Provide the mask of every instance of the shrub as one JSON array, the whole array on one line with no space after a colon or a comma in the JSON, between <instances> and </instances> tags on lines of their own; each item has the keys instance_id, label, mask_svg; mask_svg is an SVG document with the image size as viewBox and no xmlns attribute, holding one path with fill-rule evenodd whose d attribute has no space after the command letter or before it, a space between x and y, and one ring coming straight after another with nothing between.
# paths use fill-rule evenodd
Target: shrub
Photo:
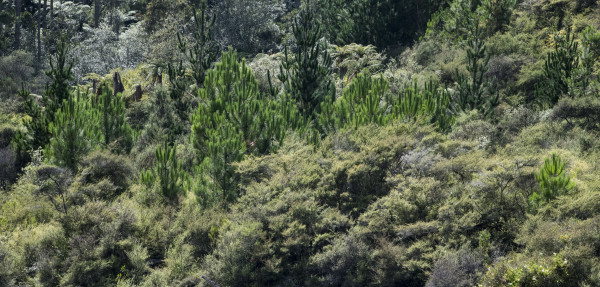
<instances>
[{"instance_id":1,"label":"shrub","mask_svg":"<svg viewBox=\"0 0 600 287\"><path fill-rule=\"evenodd\" d=\"M587 128L599 128L598 123L600 123L600 100L596 97L589 96L585 97L581 97L573 99L567 98L559 100L552 111L551 118L565 120L572 125L578 124Z\"/></svg>"},{"instance_id":2,"label":"shrub","mask_svg":"<svg viewBox=\"0 0 600 287\"><path fill-rule=\"evenodd\" d=\"M425 287L461 286L475 286L478 281L479 273L483 272L484 266L483 256L477 252L466 249L461 249L461 250L447 254L436 261L430 276Z\"/></svg>"},{"instance_id":3,"label":"shrub","mask_svg":"<svg viewBox=\"0 0 600 287\"><path fill-rule=\"evenodd\" d=\"M83 159L81 164L82 168L77 180L79 182L84 186L97 184L105 180L109 180L109 184L115 187L114 193L102 195L100 198L107 200L115 198L121 193L127 190L134 177L134 169L130 164L128 159L124 157L105 152L96 151L87 156Z\"/></svg>"}]
</instances>

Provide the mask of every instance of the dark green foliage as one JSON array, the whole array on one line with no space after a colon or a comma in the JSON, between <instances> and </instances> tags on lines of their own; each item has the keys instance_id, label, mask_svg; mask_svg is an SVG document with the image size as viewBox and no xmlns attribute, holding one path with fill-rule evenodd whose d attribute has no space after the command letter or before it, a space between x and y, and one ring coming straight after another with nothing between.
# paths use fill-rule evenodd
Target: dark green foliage
<instances>
[{"instance_id":1,"label":"dark green foliage","mask_svg":"<svg viewBox=\"0 0 600 287\"><path fill-rule=\"evenodd\" d=\"M57 45L54 57L50 59L50 70L46 71L46 75L50 78L51 82L41 99L43 109L38 103L23 86L19 94L24 101L24 108L25 112L29 117L24 124L27 130L16 135L13 141L13 147L17 155L17 165L22 168L30 159L28 153L32 150L47 147L53 134L50 128L50 123L54 121L55 114L62 106L63 102L67 100L71 94L70 81L74 80L72 71L73 63L68 61L69 45L63 35Z\"/></svg>"},{"instance_id":2,"label":"dark green foliage","mask_svg":"<svg viewBox=\"0 0 600 287\"><path fill-rule=\"evenodd\" d=\"M98 52L99 59L82 54L74 56L90 65L124 62L137 68L118 67L125 94L140 86L144 94L122 98L96 82L93 96L70 89L68 52L53 58L53 71L24 82L36 94L42 81L52 81L42 97L22 91L21 99L3 97L0 111L0 285L12 286L208 286L213 281L223 286L600 286L600 179L597 172L599 159L600 85L600 35L596 30L599 7L586 0L515 1L511 0L351 1L251 0L110 1L113 25L120 28L118 40L110 29L88 27L90 11L87 4L55 1L42 35L51 43L58 27L65 28L79 43L77 50L113 37L119 53ZM22 1L20 48L30 50L37 48L33 32L39 9L30 1ZM28 68L18 67L19 51L0 61L0 69L19 68L0 81L8 84L4 92L13 94ZM562 80L555 99L541 98L552 110L536 111L531 106L535 83L552 90L549 78ZM228 50L213 67L212 43L222 48L226 42L243 45L245 59ZM11 7L1 3L0 38L13 39L14 19L2 18ZM409 47L436 7L442 8L422 42ZM549 37L549 31L572 26L577 33ZM140 62L125 60L146 48L153 50ZM171 71L145 65L162 61L172 61ZM256 23L233 33L226 32L245 23ZM220 18L208 17L200 11L212 11ZM193 22L191 7L200 8ZM41 47L42 52L56 53L51 47ZM145 24L150 34L138 33ZM10 140L17 154L6 146ZM541 167L539 161L552 154ZM266 54L251 54L264 48ZM22 168L13 170L15 160Z\"/></svg>"},{"instance_id":3,"label":"dark green foliage","mask_svg":"<svg viewBox=\"0 0 600 287\"><path fill-rule=\"evenodd\" d=\"M490 36L499 31L505 30L506 26L509 25L513 11L517 6L518 0L450 0L448 5L432 16L427 25L426 37L438 39L450 40L454 42L471 39L473 37L472 30L473 25L480 26L483 38Z\"/></svg>"},{"instance_id":4,"label":"dark green foliage","mask_svg":"<svg viewBox=\"0 0 600 287\"><path fill-rule=\"evenodd\" d=\"M131 266L127 254L132 248L131 236L135 231L136 218L131 211L100 201L92 201L76 207L69 214L61 219L61 223L68 240L66 246L62 246L61 254L51 259L58 261L60 268L60 280L63 285L83 286L103 286L114 284L114 279L123 266Z\"/></svg>"},{"instance_id":5,"label":"dark green foliage","mask_svg":"<svg viewBox=\"0 0 600 287\"><path fill-rule=\"evenodd\" d=\"M495 107L499 104L499 94L490 88L490 83L485 77L488 67L490 57L486 50L486 46L483 40L478 23L474 23L474 31L472 39L468 41L467 54L467 66L468 76L456 71L457 81L457 92L452 104L455 112L463 112L476 109L481 113L487 116L492 116Z\"/></svg>"},{"instance_id":6,"label":"dark green foliage","mask_svg":"<svg viewBox=\"0 0 600 287\"><path fill-rule=\"evenodd\" d=\"M98 109L100 120L99 127L103 137L103 143L106 148L113 150L119 153L128 153L132 147L133 141L133 132L125 117L125 104L120 94L114 95L110 89L106 86L102 88L102 92L94 101L93 108Z\"/></svg>"},{"instance_id":7,"label":"dark green foliage","mask_svg":"<svg viewBox=\"0 0 600 287\"><path fill-rule=\"evenodd\" d=\"M353 29L354 23L351 14L351 8L354 3L349 3L349 1L341 0L326 0L328 1L319 0L313 5L316 5L317 17L324 27L324 35L333 43L341 45L352 42L354 40Z\"/></svg>"},{"instance_id":8,"label":"dark green foliage","mask_svg":"<svg viewBox=\"0 0 600 287\"><path fill-rule=\"evenodd\" d=\"M600 99L596 97L589 96L585 97L581 97L572 99L566 98L559 100L552 110L552 117L555 119L565 120L572 125L579 125L586 128L598 129L600 122Z\"/></svg>"},{"instance_id":9,"label":"dark green foliage","mask_svg":"<svg viewBox=\"0 0 600 287\"><path fill-rule=\"evenodd\" d=\"M97 151L92 153L84 158L81 163L81 172L76 180L84 186L88 186L87 190L91 193L97 191L101 192L87 195L92 198L100 198L106 200L113 199L128 189L134 177L134 170L128 159L123 156L109 153L105 151L101 152ZM101 193L103 191L108 191L108 193Z\"/></svg>"},{"instance_id":10,"label":"dark green foliage","mask_svg":"<svg viewBox=\"0 0 600 287\"><path fill-rule=\"evenodd\" d=\"M183 186L188 175L183 171L181 163L177 158L176 153L176 146L169 145L168 141L165 141L163 145L157 148L155 153L156 159L155 166L150 170L143 171L140 177L140 181L149 187L157 185L162 195L172 202L176 202L183 192L184 191Z\"/></svg>"},{"instance_id":11,"label":"dark green foliage","mask_svg":"<svg viewBox=\"0 0 600 287\"><path fill-rule=\"evenodd\" d=\"M419 88L416 81L412 87L407 85L397 96L390 95L387 90L388 84L384 79L370 76L366 73L360 73L344 91L344 95L334 103L326 102L322 103L319 121L320 129L330 132L347 128L357 128L364 125L375 124L380 126L399 121L423 120L428 123L435 124L441 131L448 131L455 118L449 113L450 97L449 93L442 91L437 83L431 82L427 83L423 89Z\"/></svg>"},{"instance_id":12,"label":"dark green foliage","mask_svg":"<svg viewBox=\"0 0 600 287\"><path fill-rule=\"evenodd\" d=\"M245 155L256 155L267 154L276 150L283 140L289 128L295 128L301 124L301 117L295 107L288 101L266 96L259 93L257 82L252 72L245 64L245 60L239 61L236 52L231 51L222 53L221 60L213 70L209 70L205 82L205 87L199 90L200 104L192 119L192 142L197 151L204 170L210 174L216 186L224 192L223 196L228 202L237 196L233 190L236 184L234 168L230 164L242 160Z\"/></svg>"},{"instance_id":13,"label":"dark green foliage","mask_svg":"<svg viewBox=\"0 0 600 287\"><path fill-rule=\"evenodd\" d=\"M217 54L215 50L215 44L212 38L211 30L215 21L215 16L209 17L206 14L207 9L205 1L202 1L200 11L194 11L194 19L195 29L193 33L193 43L186 43L181 34L177 33L178 41L178 47L181 53L185 55L192 71L192 76L198 88L203 87L206 72L217 58ZM186 88L181 81L184 74L182 71L183 68L181 62L178 69L169 64L168 69L169 79L176 90L180 90L179 93L184 92Z\"/></svg>"},{"instance_id":14,"label":"dark green foliage","mask_svg":"<svg viewBox=\"0 0 600 287\"><path fill-rule=\"evenodd\" d=\"M539 173L535 173L535 178L539 185L539 192L534 192L529 198L530 202L535 206L539 206L543 202L548 202L554 199L558 196L568 193L569 190L573 188L574 184L564 170L565 164L557 154L553 153L551 157L546 159Z\"/></svg>"},{"instance_id":15,"label":"dark green foliage","mask_svg":"<svg viewBox=\"0 0 600 287\"><path fill-rule=\"evenodd\" d=\"M53 163L57 165L70 168L74 172L78 170L80 161L85 155L101 143L103 134L100 125L102 117L97 110L93 109L90 101L87 96L77 91L77 94L72 94L62 103L62 107L58 109L54 116L53 120L49 125L49 131L53 136L45 149L44 155Z\"/></svg>"},{"instance_id":16,"label":"dark green foliage","mask_svg":"<svg viewBox=\"0 0 600 287\"><path fill-rule=\"evenodd\" d=\"M54 113L60 108L64 101L68 99L71 92L71 82L74 78L72 70L74 63L68 59L70 48L67 38L63 35L58 43L57 43L55 56L50 59L50 70L45 73L52 80L50 85L44 94L43 103L46 110L46 116L49 120L54 118Z\"/></svg>"},{"instance_id":17,"label":"dark green foliage","mask_svg":"<svg viewBox=\"0 0 600 287\"><path fill-rule=\"evenodd\" d=\"M321 0L317 2L319 18L324 25L325 35L330 41L340 45L352 43L371 44L382 48L394 45L407 45L418 38L419 34L424 32L428 18L447 2L446 0L408 1L400 1L387 0L383 1L365 0L337 1L325 1Z\"/></svg>"},{"instance_id":18,"label":"dark green foliage","mask_svg":"<svg viewBox=\"0 0 600 287\"><path fill-rule=\"evenodd\" d=\"M575 42L574 35L569 28L565 35L557 34L554 37L554 50L548 54L544 66L544 73L546 80L536 86L536 94L540 105L544 106L548 105L552 106L558 102L559 98L563 95L568 95L569 89L568 83L573 73L579 66L579 54L578 47L579 43Z\"/></svg>"},{"instance_id":19,"label":"dark green foliage","mask_svg":"<svg viewBox=\"0 0 600 287\"><path fill-rule=\"evenodd\" d=\"M335 97L335 88L330 80L332 60L328 53L325 43L320 41L323 34L322 27L315 17L315 12L309 0L304 8L300 11L298 19L294 23L293 28L293 32L296 43L296 49L293 51L291 59L286 46L285 53L285 57L281 66L279 78L284 84L284 92L290 95L297 102L299 110L307 117L314 117L319 111L321 102L330 101Z\"/></svg>"},{"instance_id":20,"label":"dark green foliage","mask_svg":"<svg viewBox=\"0 0 600 287\"><path fill-rule=\"evenodd\" d=\"M175 101L172 100L167 89L161 87L154 90L150 97L150 100L148 106L148 114L147 119L144 123L144 127L136 143L134 151L139 151L148 147L148 145L161 142L161 141L166 134L168 142L174 142L176 138L185 132L185 126L190 123L181 120L178 116L178 112ZM144 109L146 107L140 107Z\"/></svg>"},{"instance_id":21,"label":"dark green foliage","mask_svg":"<svg viewBox=\"0 0 600 287\"><path fill-rule=\"evenodd\" d=\"M34 194L45 197L50 201L57 211L68 214L68 187L72 180L71 172L67 169L54 166L41 166L36 168L35 169L35 183L38 187L34 192Z\"/></svg>"},{"instance_id":22,"label":"dark green foliage","mask_svg":"<svg viewBox=\"0 0 600 287\"><path fill-rule=\"evenodd\" d=\"M23 88L19 91L19 95L23 100L23 109L28 118L25 119L24 124L26 131L19 131L13 136L11 144L12 146L17 158L16 163L19 168L23 168L30 160L30 154L31 150L42 147L47 143L49 135L48 127L49 121L44 112L30 93Z\"/></svg>"}]
</instances>

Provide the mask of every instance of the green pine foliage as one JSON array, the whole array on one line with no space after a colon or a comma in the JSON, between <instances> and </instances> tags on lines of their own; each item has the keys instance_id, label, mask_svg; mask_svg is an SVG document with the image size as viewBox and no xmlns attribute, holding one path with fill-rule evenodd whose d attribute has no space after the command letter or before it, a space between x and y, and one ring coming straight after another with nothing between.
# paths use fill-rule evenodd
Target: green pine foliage
<instances>
[{"instance_id":1,"label":"green pine foliage","mask_svg":"<svg viewBox=\"0 0 600 287\"><path fill-rule=\"evenodd\" d=\"M547 59L544 63L544 74L547 79L536 87L536 92L540 105L545 106L552 106L557 103L562 95L568 95L569 89L568 82L579 65L579 53L578 49L579 43L575 41L575 36L569 28L565 35L559 34L554 35L554 50L547 55Z\"/></svg>"},{"instance_id":2,"label":"green pine foliage","mask_svg":"<svg viewBox=\"0 0 600 287\"><path fill-rule=\"evenodd\" d=\"M535 206L539 206L543 202L548 202L554 199L558 196L569 193L567 192L574 187L574 183L571 181L571 177L566 174L565 168L565 164L558 154L553 153L550 158L545 159L544 164L538 173L535 174L535 178L539 185L539 192L534 192L529 198L530 202Z\"/></svg>"},{"instance_id":3,"label":"green pine foliage","mask_svg":"<svg viewBox=\"0 0 600 287\"><path fill-rule=\"evenodd\" d=\"M279 80L284 83L284 92L288 94L297 102L298 108L306 117L316 117L322 102L332 100L335 95L335 88L330 78L331 74L331 70L332 60L327 50L327 46L321 40L323 33L321 24L317 21L314 9L308 0L303 9L300 10L298 18L294 23L293 28L293 33L296 43L296 49L290 55L286 46L285 53L280 70Z\"/></svg>"},{"instance_id":4,"label":"green pine foliage","mask_svg":"<svg viewBox=\"0 0 600 287\"><path fill-rule=\"evenodd\" d=\"M74 172L78 171L79 163L83 157L98 146L102 139L102 135L100 125L101 117L97 110L93 109L87 95L78 91L74 94L71 94L67 99L63 101L62 107L57 110L53 120L49 125L49 131L53 136L43 152L50 162L59 166L67 167Z\"/></svg>"},{"instance_id":5,"label":"green pine foliage","mask_svg":"<svg viewBox=\"0 0 600 287\"><path fill-rule=\"evenodd\" d=\"M35 100L25 88L24 85L18 93L23 101L24 112L28 117L24 123L27 131L18 133L13 140L13 146L18 157L18 164L21 168L31 160L29 153L33 150L41 148L45 148L48 144L53 134L48 125L54 121L55 113L61 108L63 104L71 95L71 82L73 79L73 62L68 59L70 47L64 34L57 43L55 55L50 58L50 70L46 71L46 75L51 79L50 85L46 89L41 99L41 103Z\"/></svg>"},{"instance_id":6,"label":"green pine foliage","mask_svg":"<svg viewBox=\"0 0 600 287\"><path fill-rule=\"evenodd\" d=\"M65 35L62 35L59 42L57 43L55 57L50 59L50 70L45 73L51 79L51 83L43 96L43 103L45 107L47 118L52 119L54 118L54 113L62 106L63 102L69 98L71 93L71 81L75 79L72 70L74 62L69 60L70 45Z\"/></svg>"},{"instance_id":7,"label":"green pine foliage","mask_svg":"<svg viewBox=\"0 0 600 287\"><path fill-rule=\"evenodd\" d=\"M236 52L230 50L222 54L221 61L217 63L214 69L208 71L205 82L205 87L199 90L198 95L201 103L192 117L192 129L191 140L198 153L203 170L210 174L216 187L224 192L223 197L229 201L236 197L234 190L236 186L234 167L230 164L240 161L247 155L261 155L276 151L290 129L302 126L302 118L295 106L289 101L261 94L258 89L258 84L252 72L244 60L239 60Z\"/></svg>"},{"instance_id":8,"label":"green pine foliage","mask_svg":"<svg viewBox=\"0 0 600 287\"><path fill-rule=\"evenodd\" d=\"M191 140L193 145L198 152L199 159L203 166L203 170L208 172L213 179L216 186L224 192L223 197L230 201L235 197L236 182L234 168L231 164L239 161L248 155L261 155L276 151L284 139L289 129L302 125L301 117L294 104L288 101L261 94L258 89L258 85L253 73L243 60L239 60L236 52L231 50L222 54L221 61L217 63L214 69L208 71L205 82L205 87L199 90L200 105L192 117L192 127Z\"/></svg>"},{"instance_id":9,"label":"green pine foliage","mask_svg":"<svg viewBox=\"0 0 600 287\"><path fill-rule=\"evenodd\" d=\"M345 90L343 97L338 100L334 103L328 102L324 102L321 107L320 122L322 129L332 132L338 129L353 128L372 123L380 125L384 125L388 120L386 107L384 101L384 97L387 90L388 84L382 77L378 78L371 77L369 74L362 73L357 76Z\"/></svg>"},{"instance_id":10,"label":"green pine foliage","mask_svg":"<svg viewBox=\"0 0 600 287\"><path fill-rule=\"evenodd\" d=\"M318 123L321 129L332 133L338 130L349 128L357 128L364 125L375 124L381 126L396 122L415 121L423 121L434 125L442 131L448 131L454 121L454 117L449 111L451 97L449 93L442 90L438 84L432 81L427 83L421 89L416 82L411 86L407 85L398 95L391 95L388 91L388 82L382 77L372 76L363 72L356 77L344 91L343 96L334 103L328 102L322 103L320 117Z\"/></svg>"},{"instance_id":11,"label":"green pine foliage","mask_svg":"<svg viewBox=\"0 0 600 287\"><path fill-rule=\"evenodd\" d=\"M0 94L0 286L6 286L504 286L600 286L600 180L597 169L600 158L600 43L598 2L587 0L518 1L514 0L354 0L268 1L258 6L239 0L218 3L204 0L96 1L93 9L80 1L48 1L54 5L19 0L0 3L0 74L10 86ZM113 85L124 89L120 95L112 92L97 75L81 75L95 69L120 73ZM257 33L230 33L237 19L261 27ZM64 40L57 46L59 28L76 43L71 50ZM252 44L240 50L217 51L228 43ZM48 74L34 74L34 65L43 70L51 58ZM12 52L4 43L18 43L21 50ZM101 25L92 27L88 15L95 15ZM33 63L35 49L42 61Z\"/></svg>"},{"instance_id":12,"label":"green pine foliage","mask_svg":"<svg viewBox=\"0 0 600 287\"><path fill-rule=\"evenodd\" d=\"M499 94L490 87L490 81L485 77L488 67L490 57L487 51L485 42L483 40L478 23L474 23L473 36L468 42L467 53L467 64L466 69L468 73L465 75L456 70L457 84L457 90L453 104L454 113L471 111L476 109L482 114L489 116L493 115L493 111L499 103Z\"/></svg>"},{"instance_id":13,"label":"green pine foliage","mask_svg":"<svg viewBox=\"0 0 600 287\"><path fill-rule=\"evenodd\" d=\"M100 130L103 137L103 143L105 147L118 153L128 153L131 149L133 142L133 131L131 127L127 122L125 116L125 104L120 94L114 95L110 89L106 86L102 88L102 92L94 101L93 108L98 110L100 118Z\"/></svg>"},{"instance_id":14,"label":"green pine foliage","mask_svg":"<svg viewBox=\"0 0 600 287\"><path fill-rule=\"evenodd\" d=\"M171 146L166 140L163 145L157 147L155 154L156 159L154 167L150 170L143 171L140 176L140 181L144 184L149 187L157 186L164 197L171 202L176 202L183 194L184 190L183 188L187 178L187 174L183 171L181 162L178 160L176 152L177 148L175 145Z\"/></svg>"}]
</instances>

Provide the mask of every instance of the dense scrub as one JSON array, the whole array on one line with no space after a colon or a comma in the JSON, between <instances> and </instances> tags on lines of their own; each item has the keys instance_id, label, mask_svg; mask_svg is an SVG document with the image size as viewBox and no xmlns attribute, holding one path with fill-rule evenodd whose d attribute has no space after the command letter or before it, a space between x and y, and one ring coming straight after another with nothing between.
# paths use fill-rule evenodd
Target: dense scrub
<instances>
[{"instance_id":1,"label":"dense scrub","mask_svg":"<svg viewBox=\"0 0 600 287\"><path fill-rule=\"evenodd\" d=\"M0 286L587 286L600 286L600 181L597 170L600 159L599 115L600 12L597 1L568 0L328 1L231 0L221 1L13 1L0 3Z\"/></svg>"}]
</instances>

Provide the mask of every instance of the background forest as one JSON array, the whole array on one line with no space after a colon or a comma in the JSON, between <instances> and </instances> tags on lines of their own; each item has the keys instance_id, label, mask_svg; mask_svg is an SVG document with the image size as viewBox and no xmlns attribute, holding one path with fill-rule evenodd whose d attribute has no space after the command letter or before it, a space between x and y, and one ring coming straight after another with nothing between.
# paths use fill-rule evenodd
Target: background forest
<instances>
[{"instance_id":1,"label":"background forest","mask_svg":"<svg viewBox=\"0 0 600 287\"><path fill-rule=\"evenodd\" d=\"M80 0L0 0L0 286L600 286L600 79L600 6L593 0Z\"/></svg>"}]
</instances>

